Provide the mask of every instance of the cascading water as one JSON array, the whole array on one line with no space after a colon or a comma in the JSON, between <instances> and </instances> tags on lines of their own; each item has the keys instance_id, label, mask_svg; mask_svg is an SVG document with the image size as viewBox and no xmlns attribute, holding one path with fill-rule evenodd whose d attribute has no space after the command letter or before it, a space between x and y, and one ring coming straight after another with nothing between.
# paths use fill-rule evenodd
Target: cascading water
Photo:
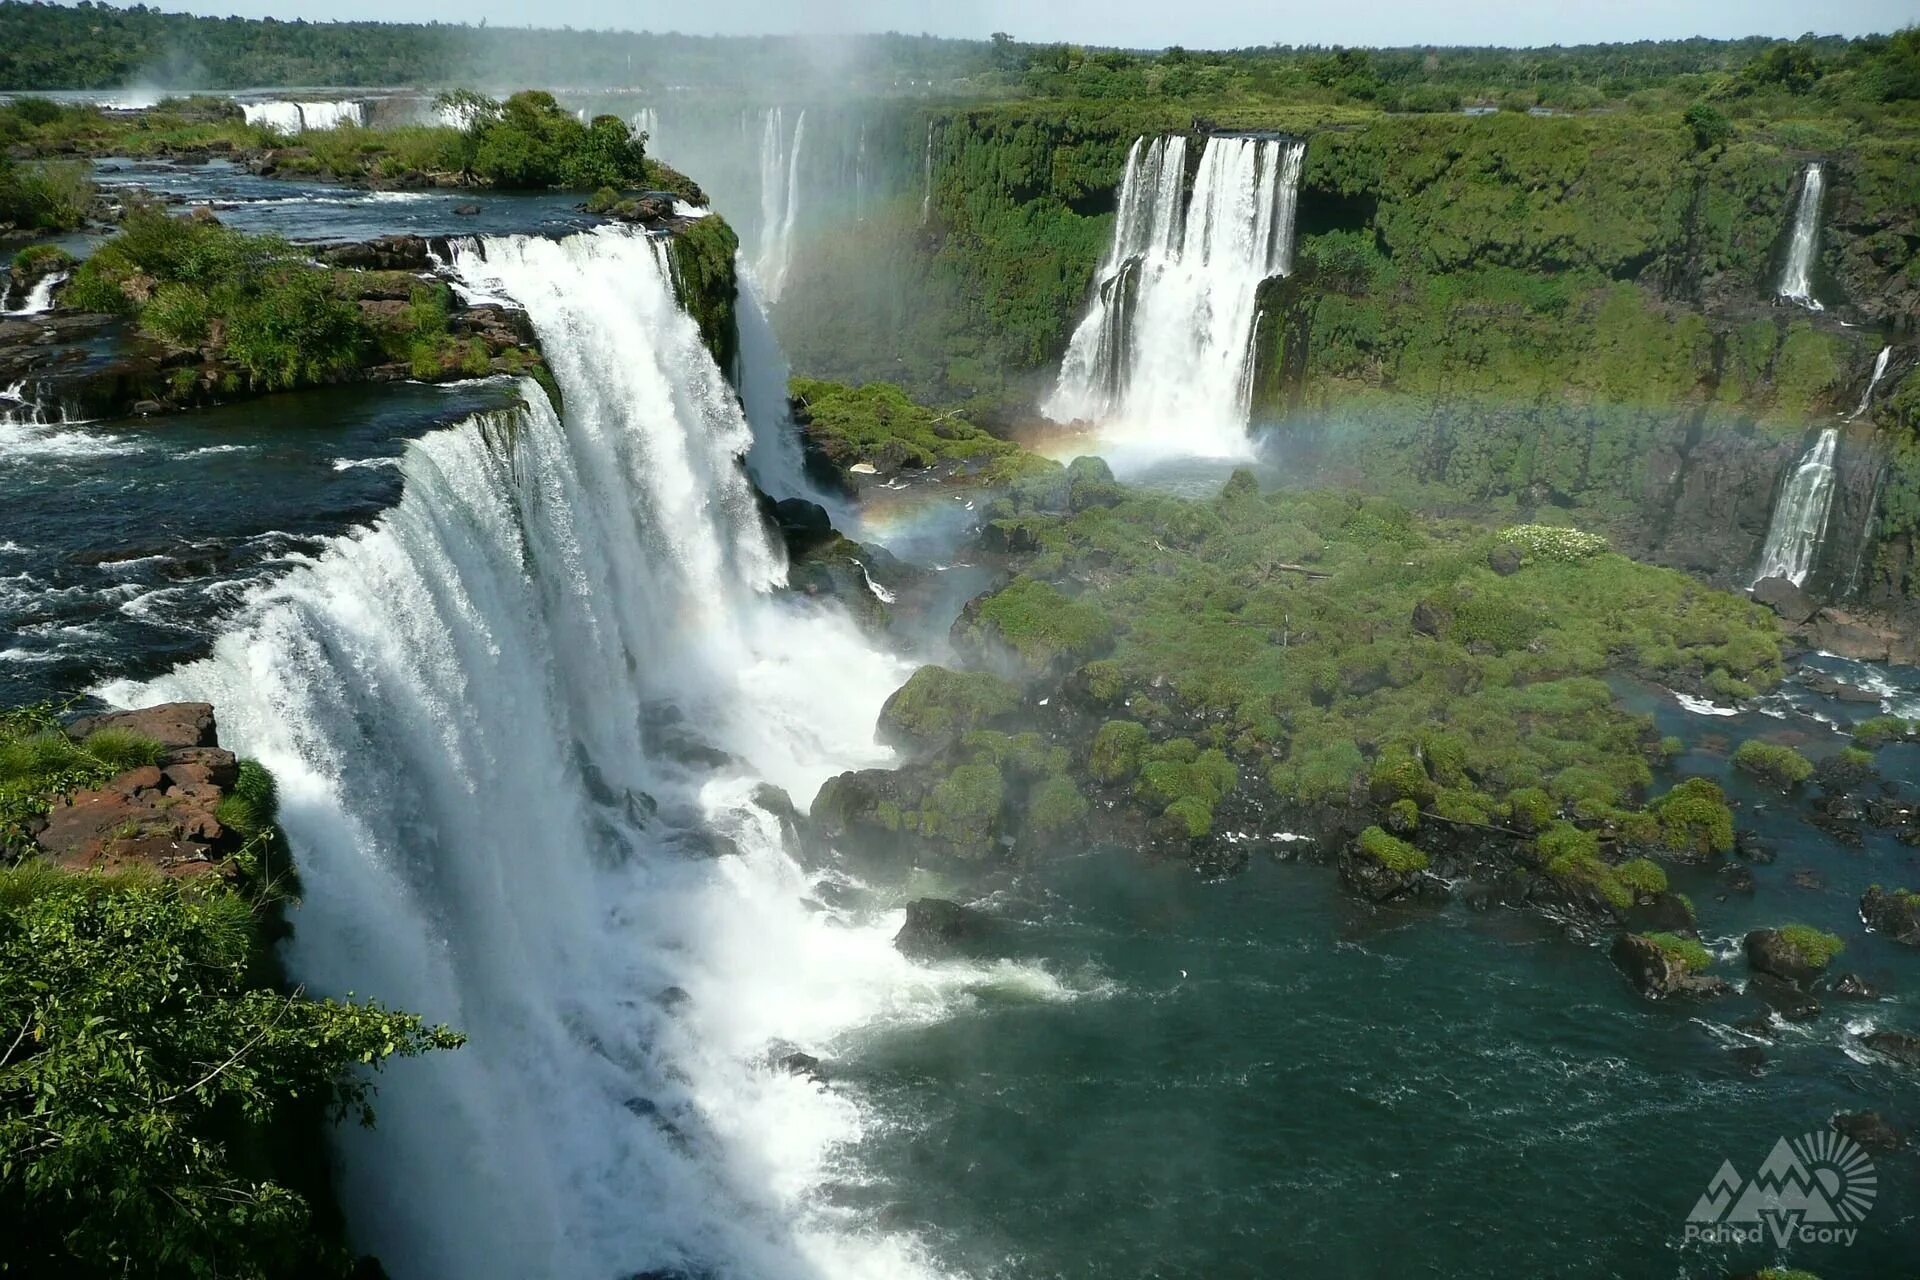
<instances>
[{"instance_id":1,"label":"cascading water","mask_svg":"<svg viewBox=\"0 0 1920 1280\"><path fill-rule=\"evenodd\" d=\"M932 121L928 122L923 158L923 196L921 204L920 221L924 226L930 218L932 193L935 125Z\"/></svg>"},{"instance_id":2,"label":"cascading water","mask_svg":"<svg viewBox=\"0 0 1920 1280\"><path fill-rule=\"evenodd\" d=\"M800 168L806 121L805 109L796 116L790 137L786 132L782 108L768 108L763 115L759 171L761 218L755 273L769 305L777 303L792 263L794 227L799 203Z\"/></svg>"},{"instance_id":3,"label":"cascading water","mask_svg":"<svg viewBox=\"0 0 1920 1280\"><path fill-rule=\"evenodd\" d=\"M66 271L53 271L40 278L27 292L18 309L7 310L8 297L0 296L0 313L15 317L21 317L41 314L53 309L53 291L68 279L70 273Z\"/></svg>"},{"instance_id":4,"label":"cascading water","mask_svg":"<svg viewBox=\"0 0 1920 1280\"><path fill-rule=\"evenodd\" d=\"M1824 181L1822 167L1812 162L1803 172L1800 193L1796 206L1787 259L1777 292L1780 297L1817 311L1824 308L1812 295L1811 275L1816 248L1820 210Z\"/></svg>"},{"instance_id":5,"label":"cascading water","mask_svg":"<svg viewBox=\"0 0 1920 1280\"><path fill-rule=\"evenodd\" d=\"M1305 144L1295 141L1218 136L1207 140L1189 201L1181 203L1187 144L1182 137L1137 141L1128 156L1113 242L1101 269L1094 303L1073 336L1054 392L1041 407L1056 422L1099 422L1105 436L1127 451L1229 457L1246 453L1247 408L1256 294L1262 280L1290 271L1298 182Z\"/></svg>"},{"instance_id":6,"label":"cascading water","mask_svg":"<svg viewBox=\"0 0 1920 1280\"><path fill-rule=\"evenodd\" d=\"M1863 416L1870 407L1874 392L1885 374L1893 347L1889 345L1883 347L1878 354L1868 383L1856 408L1849 417L1849 421L1855 420Z\"/></svg>"},{"instance_id":7,"label":"cascading water","mask_svg":"<svg viewBox=\"0 0 1920 1280\"><path fill-rule=\"evenodd\" d=\"M1754 582L1774 577L1783 577L1801 586L1812 568L1831 505L1839 428L1829 427L1822 431L1789 478L1774 511Z\"/></svg>"},{"instance_id":8,"label":"cascading water","mask_svg":"<svg viewBox=\"0 0 1920 1280\"><path fill-rule=\"evenodd\" d=\"M292 974L318 991L369 994L463 1028L468 1047L393 1067L383 1076L378 1129L341 1134L342 1187L353 1238L398 1277L615 1277L648 1271L781 1280L929 1275L918 1246L811 1194L826 1179L859 1179L846 1153L864 1118L849 1094L788 1075L767 1060L780 1041L818 1050L892 1010L934 1007L983 975L915 968L888 945L898 917L822 909L760 794L770 782L804 803L827 775L884 758L871 736L880 701L904 674L839 615L766 590L785 573L736 460L751 438L738 403L672 295L663 247L621 228L554 241L513 237L463 245L454 259L469 288L525 305L565 396L564 418L528 382L526 411L486 416L410 444L400 505L257 594L211 656L144 687L103 691L126 705L195 697L218 705L224 741L275 770L305 892L287 957Z\"/></svg>"},{"instance_id":9,"label":"cascading water","mask_svg":"<svg viewBox=\"0 0 1920 1280\"><path fill-rule=\"evenodd\" d=\"M333 129L344 124L361 125L365 119L364 105L356 101L294 102L288 100L240 104L246 124L261 126L281 134L292 134L307 130Z\"/></svg>"}]
</instances>

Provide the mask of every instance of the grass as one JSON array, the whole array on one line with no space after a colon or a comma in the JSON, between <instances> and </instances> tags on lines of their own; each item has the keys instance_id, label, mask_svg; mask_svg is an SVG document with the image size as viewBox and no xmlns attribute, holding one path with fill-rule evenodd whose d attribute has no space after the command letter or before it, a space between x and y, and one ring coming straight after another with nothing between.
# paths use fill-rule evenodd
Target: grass
<instances>
[{"instance_id":1,"label":"grass","mask_svg":"<svg viewBox=\"0 0 1920 1280\"><path fill-rule=\"evenodd\" d=\"M1742 743L1732 756L1732 764L1739 769L1784 790L1799 785L1812 776L1815 768L1801 753L1792 747L1751 739Z\"/></svg>"},{"instance_id":2,"label":"grass","mask_svg":"<svg viewBox=\"0 0 1920 1280\"><path fill-rule=\"evenodd\" d=\"M35 848L28 828L47 815L58 796L100 785L126 770L156 763L165 751L154 741L118 729L104 729L77 743L60 728L55 708L44 704L0 712L0 860L25 856Z\"/></svg>"},{"instance_id":3,"label":"grass","mask_svg":"<svg viewBox=\"0 0 1920 1280\"><path fill-rule=\"evenodd\" d=\"M1700 973L1710 968L1713 962L1712 953L1697 939L1686 938L1670 933L1652 933L1645 936L1647 941L1659 948L1673 966L1684 973Z\"/></svg>"},{"instance_id":4,"label":"grass","mask_svg":"<svg viewBox=\"0 0 1920 1280\"><path fill-rule=\"evenodd\" d=\"M1805 924L1794 923L1781 926L1776 931L1784 941L1804 958L1805 962L1815 969L1824 968L1845 951L1845 942L1837 936Z\"/></svg>"},{"instance_id":5,"label":"grass","mask_svg":"<svg viewBox=\"0 0 1920 1280\"><path fill-rule=\"evenodd\" d=\"M790 389L808 442L841 470L866 461L885 469L919 470L948 465L965 470L988 484L1004 483L1021 475L1055 473L1057 466L987 432L953 412L940 413L912 401L897 385L875 382L856 387L815 379L795 378Z\"/></svg>"}]
</instances>

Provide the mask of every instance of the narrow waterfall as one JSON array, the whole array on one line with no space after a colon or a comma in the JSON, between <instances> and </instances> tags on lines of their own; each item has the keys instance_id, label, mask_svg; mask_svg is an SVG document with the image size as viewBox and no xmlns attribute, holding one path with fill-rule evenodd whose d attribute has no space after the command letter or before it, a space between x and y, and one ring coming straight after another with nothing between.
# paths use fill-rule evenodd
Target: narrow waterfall
<instances>
[{"instance_id":1,"label":"narrow waterfall","mask_svg":"<svg viewBox=\"0 0 1920 1280\"><path fill-rule=\"evenodd\" d=\"M1113 240L1100 270L1092 306L1072 337L1056 388L1041 408L1052 420L1103 423L1115 439L1187 455L1234 456L1244 452L1255 301L1260 282L1291 269L1297 194L1304 143L1223 136L1208 139L1188 201L1180 198L1187 164L1184 137L1136 141L1128 156Z\"/></svg>"},{"instance_id":2,"label":"narrow waterfall","mask_svg":"<svg viewBox=\"0 0 1920 1280\"><path fill-rule=\"evenodd\" d=\"M525 306L564 394L564 417L528 382L526 410L484 416L409 444L399 505L256 594L210 656L144 687L103 691L124 704L197 697L218 705L224 741L274 768L305 891L286 959L295 978L320 992L371 995L463 1028L470 1044L383 1073L377 1129L338 1135L350 1233L399 1280L696 1275L722 1280L907 1280L932 1274L917 1243L828 1198L822 1184L862 1179L847 1150L868 1122L855 1093L795 1077L774 1064L784 1044L831 1054L836 1040L887 1016L936 1017L981 971L916 967L889 946L900 915L821 907L814 875L795 861L764 787L782 786L803 808L825 776L885 759L871 737L880 702L905 674L838 613L768 591L785 573L737 460L752 438L738 402L673 297L661 247L624 228L566 238L487 238L454 253L469 287Z\"/></svg>"},{"instance_id":3,"label":"narrow waterfall","mask_svg":"<svg viewBox=\"0 0 1920 1280\"><path fill-rule=\"evenodd\" d=\"M649 154L657 154L660 135L660 121L657 109L649 107L640 110L633 116L630 123L636 132L648 135L647 147Z\"/></svg>"},{"instance_id":4,"label":"narrow waterfall","mask_svg":"<svg viewBox=\"0 0 1920 1280\"><path fill-rule=\"evenodd\" d=\"M824 492L807 477L798 431L792 417L789 395L790 368L775 335L742 251L736 257L738 288L736 307L739 349L733 378L753 437L744 462L758 489L776 499L802 498L827 508L837 528L851 532L858 516L839 495Z\"/></svg>"},{"instance_id":5,"label":"narrow waterfall","mask_svg":"<svg viewBox=\"0 0 1920 1280\"><path fill-rule=\"evenodd\" d=\"M1839 430L1831 427L1824 429L1792 473L1776 505L1753 582L1781 576L1800 586L1811 571L1831 506L1834 477L1834 466Z\"/></svg>"},{"instance_id":6,"label":"narrow waterfall","mask_svg":"<svg viewBox=\"0 0 1920 1280\"><path fill-rule=\"evenodd\" d=\"M934 145L935 125L930 120L927 127L923 158L923 196L920 215L921 224L925 225L930 219L933 178Z\"/></svg>"},{"instance_id":7,"label":"narrow waterfall","mask_svg":"<svg viewBox=\"0 0 1920 1280\"><path fill-rule=\"evenodd\" d=\"M1817 311L1825 309L1812 295L1811 275L1817 244L1819 217L1824 183L1823 172L1820 164L1812 163L1803 172L1800 193L1796 206L1788 255L1777 292L1780 297Z\"/></svg>"},{"instance_id":8,"label":"narrow waterfall","mask_svg":"<svg viewBox=\"0 0 1920 1280\"><path fill-rule=\"evenodd\" d=\"M10 312L5 309L5 299L0 298L0 312L15 317L37 315L49 311L53 305L52 292L68 279L70 273L66 271L53 271L42 277L28 290L19 308Z\"/></svg>"},{"instance_id":9,"label":"narrow waterfall","mask_svg":"<svg viewBox=\"0 0 1920 1280\"><path fill-rule=\"evenodd\" d=\"M759 163L760 205L759 249L756 258L756 275L769 305L777 304L792 262L794 230L799 201L802 152L807 112L800 111L794 121L790 137L787 133L782 108L768 108L763 116Z\"/></svg>"},{"instance_id":10,"label":"narrow waterfall","mask_svg":"<svg viewBox=\"0 0 1920 1280\"><path fill-rule=\"evenodd\" d=\"M1870 407L1873 395L1884 375L1891 355L1892 345L1883 347L1877 356L1869 381L1855 410L1848 416L1848 421L1853 421L1863 416Z\"/></svg>"}]
</instances>

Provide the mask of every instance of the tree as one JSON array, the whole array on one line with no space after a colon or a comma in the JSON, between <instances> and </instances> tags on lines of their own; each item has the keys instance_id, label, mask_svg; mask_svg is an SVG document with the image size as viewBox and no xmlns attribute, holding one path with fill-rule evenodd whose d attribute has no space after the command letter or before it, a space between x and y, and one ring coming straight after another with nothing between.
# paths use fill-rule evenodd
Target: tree
<instances>
[{"instance_id":1,"label":"tree","mask_svg":"<svg viewBox=\"0 0 1920 1280\"><path fill-rule=\"evenodd\" d=\"M1705 101L1696 101L1687 108L1683 115L1683 121L1692 132L1696 150L1705 152L1728 141L1733 134L1733 126L1724 114Z\"/></svg>"}]
</instances>

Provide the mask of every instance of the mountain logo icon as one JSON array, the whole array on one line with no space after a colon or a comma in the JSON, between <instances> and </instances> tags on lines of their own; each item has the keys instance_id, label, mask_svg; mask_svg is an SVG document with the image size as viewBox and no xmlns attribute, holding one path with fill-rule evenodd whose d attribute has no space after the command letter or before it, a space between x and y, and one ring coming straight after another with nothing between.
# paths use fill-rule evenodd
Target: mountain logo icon
<instances>
[{"instance_id":1,"label":"mountain logo icon","mask_svg":"<svg viewBox=\"0 0 1920 1280\"><path fill-rule=\"evenodd\" d=\"M1817 1131L1793 1140L1779 1139L1751 1179L1743 1179L1731 1162L1725 1160L1687 1217L1689 1224L1754 1224L1767 1230L1779 1242L1814 1231L1824 1240L1835 1230L1863 1221L1874 1202L1878 1189L1876 1172L1870 1158L1849 1138L1837 1132Z\"/></svg>"}]
</instances>

